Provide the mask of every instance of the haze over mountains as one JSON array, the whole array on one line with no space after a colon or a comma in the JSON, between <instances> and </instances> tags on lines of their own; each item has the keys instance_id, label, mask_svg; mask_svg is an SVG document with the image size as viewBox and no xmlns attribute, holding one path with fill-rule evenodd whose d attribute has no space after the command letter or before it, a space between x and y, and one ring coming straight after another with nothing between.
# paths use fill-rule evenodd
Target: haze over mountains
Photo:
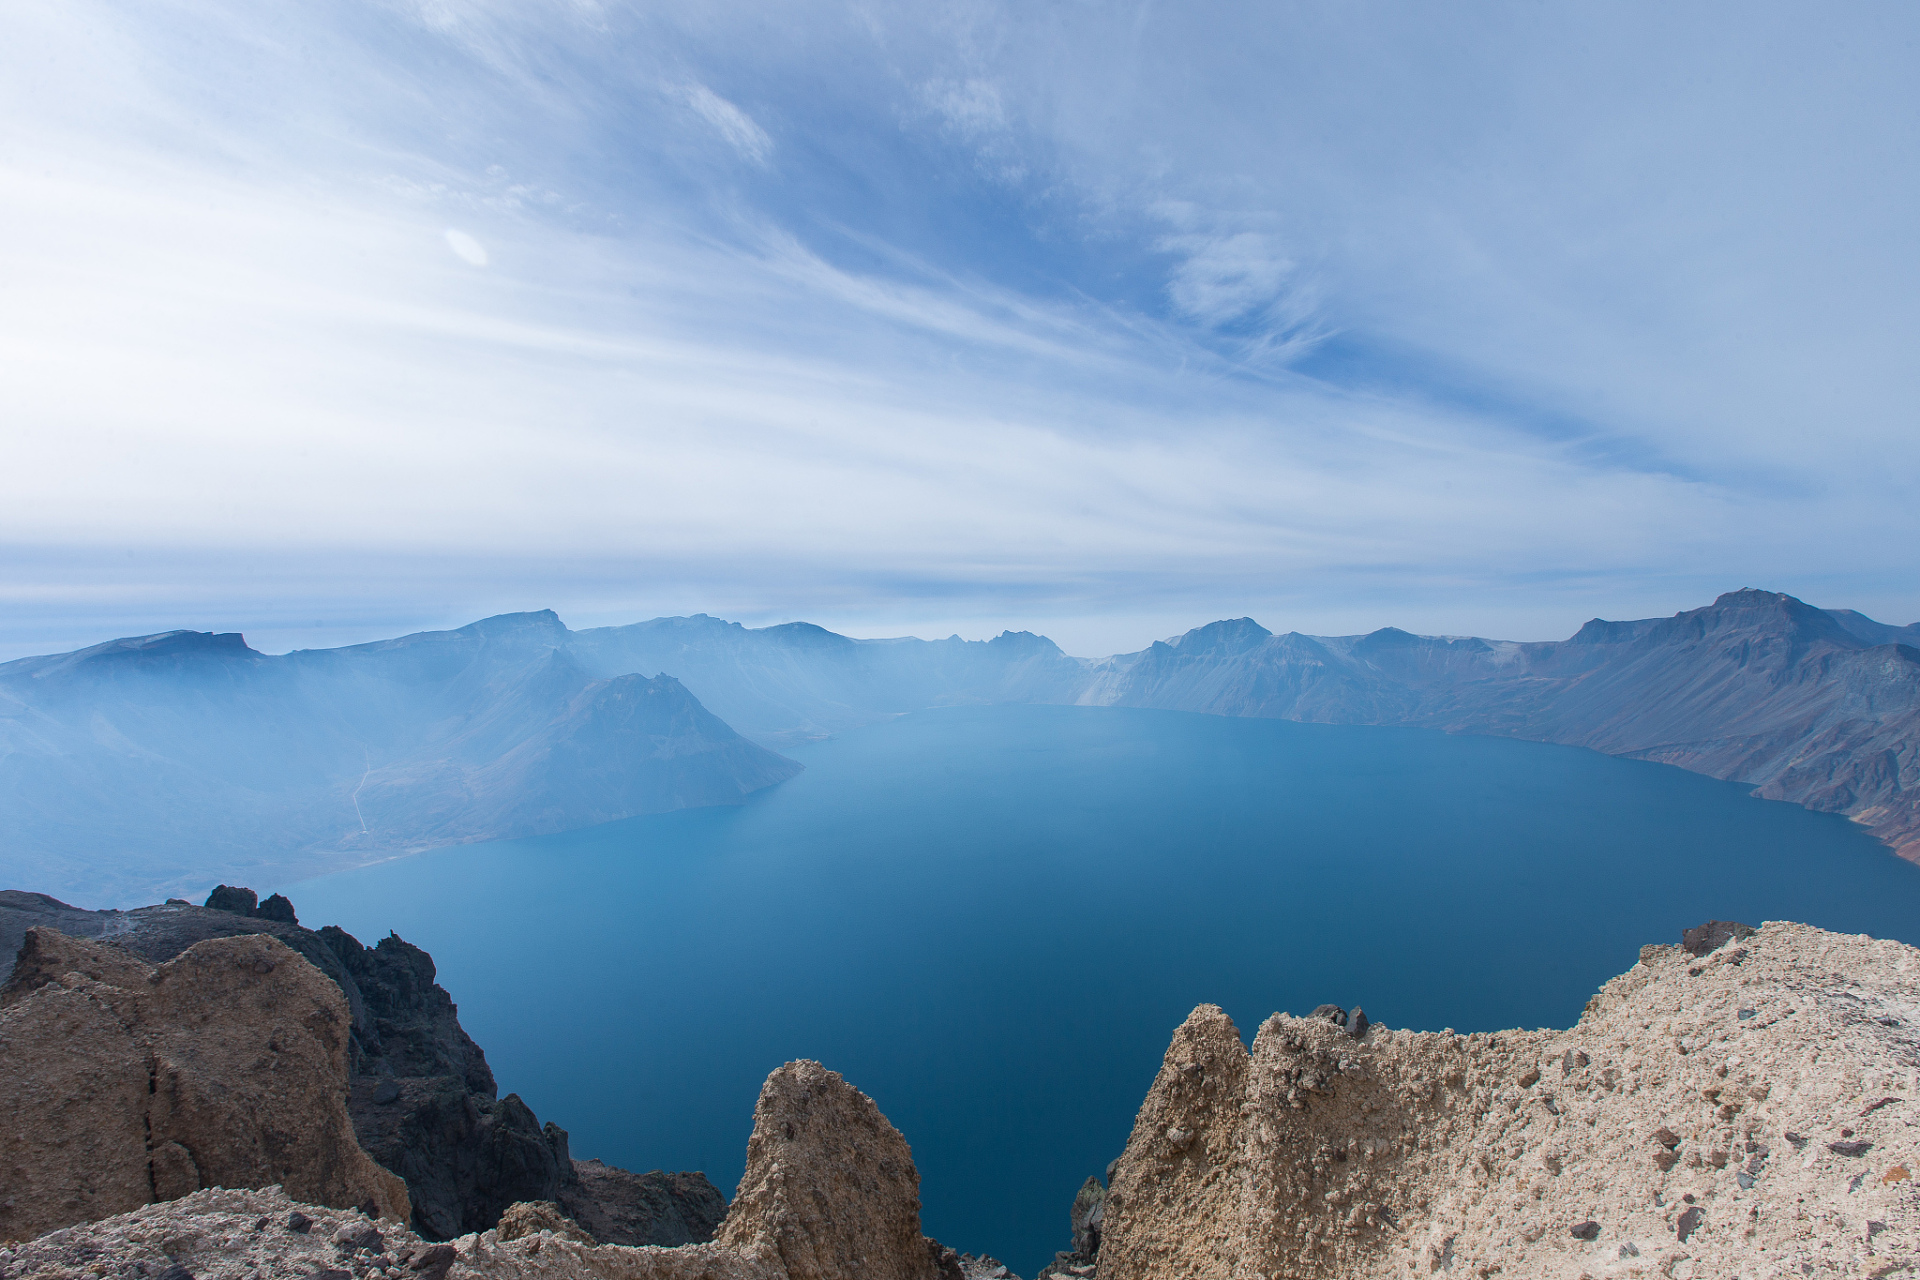
<instances>
[{"instance_id":1,"label":"haze over mountains","mask_svg":"<svg viewBox=\"0 0 1920 1280\"><path fill-rule=\"evenodd\" d=\"M642 813L728 802L797 773L800 766L740 737L669 676L594 676L569 656L564 627L549 613L493 618L464 628L345 648L267 656L248 648L240 635L179 632L111 642L68 654L0 665L0 803L11 882L41 884L84 900L161 896L254 869L281 880L406 851L470 841L565 830Z\"/></svg>"},{"instance_id":2,"label":"haze over mountains","mask_svg":"<svg viewBox=\"0 0 1920 1280\"><path fill-rule=\"evenodd\" d=\"M1010 631L990 641L854 640L802 622L754 630L703 615L571 632L550 612L504 615L461 628L340 649L263 656L234 635L175 632L0 665L0 802L13 877L85 899L140 897L242 875L285 878L437 845L552 832L681 807L733 803L800 770L775 749L921 708L1003 702L1126 706L1331 723L1417 726L1569 744L1665 763L1754 786L1760 794L1854 817L1904 856L1920 861L1920 626L1891 627L1849 610L1823 611L1786 595L1744 590L1668 619L1589 623L1568 641L1531 643L1413 635L1390 628L1350 638L1271 633L1248 618L1212 623L1138 652L1092 661L1069 656L1044 637Z\"/></svg>"}]
</instances>

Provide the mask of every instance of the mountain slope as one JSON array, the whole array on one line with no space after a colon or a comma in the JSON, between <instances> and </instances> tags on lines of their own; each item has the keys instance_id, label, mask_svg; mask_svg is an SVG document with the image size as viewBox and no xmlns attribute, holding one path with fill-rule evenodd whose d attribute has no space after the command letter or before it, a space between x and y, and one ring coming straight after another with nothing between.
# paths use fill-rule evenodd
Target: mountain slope
<instances>
[{"instance_id":1,"label":"mountain slope","mask_svg":"<svg viewBox=\"0 0 1920 1280\"><path fill-rule=\"evenodd\" d=\"M1097 663L1080 701L1335 723L1409 725L1561 743L1666 763L1753 786L1764 796L1853 817L1905 856L1920 862L1920 648L1875 637L1905 632L1854 614L1843 618L1782 594L1745 590L1670 618L1623 622L1592 621L1567 641L1527 643L1415 636L1393 629L1340 639L1270 634L1247 619L1212 624L1142 651Z\"/></svg>"},{"instance_id":2,"label":"mountain slope","mask_svg":"<svg viewBox=\"0 0 1920 1280\"><path fill-rule=\"evenodd\" d=\"M470 627L347 648L270 657L248 648L239 636L181 632L112 642L75 653L0 665L0 860L73 897L118 900L200 888L210 878L282 880L379 856L453 843L551 832L685 806L729 803L798 773L800 766L738 736L671 677L593 676L564 648L569 633L550 612L489 619Z\"/></svg>"},{"instance_id":3,"label":"mountain slope","mask_svg":"<svg viewBox=\"0 0 1920 1280\"><path fill-rule=\"evenodd\" d=\"M1533 643L1415 635L1393 628L1343 638L1271 633L1248 618L1215 622L1139 651L1089 663L1032 634L1007 632L989 641L855 640L803 622L757 629L701 615L572 632L550 611L499 616L460 629L268 658L236 636L174 631L0 666L0 862L74 897L117 900L202 890L211 879L277 881L369 858L457 842L552 832L677 807L732 803L799 770L766 747L816 738L926 707L1003 702L1130 706L1331 723L1417 726L1569 744L1671 764L1754 787L1759 794L1853 817L1905 856L1920 862L1920 643L1920 632L1773 593L1741 590L1670 618L1589 623L1567 641Z\"/></svg>"},{"instance_id":4,"label":"mountain slope","mask_svg":"<svg viewBox=\"0 0 1920 1280\"><path fill-rule=\"evenodd\" d=\"M604 676L627 671L668 672L686 683L709 709L745 735L770 746L816 738L926 707L1001 702L1073 702L1085 680L1087 662L1066 656L1051 640L1025 632L1007 632L989 641L897 639L857 640L802 622L753 630L703 614L572 632L569 651L589 670Z\"/></svg>"}]
</instances>

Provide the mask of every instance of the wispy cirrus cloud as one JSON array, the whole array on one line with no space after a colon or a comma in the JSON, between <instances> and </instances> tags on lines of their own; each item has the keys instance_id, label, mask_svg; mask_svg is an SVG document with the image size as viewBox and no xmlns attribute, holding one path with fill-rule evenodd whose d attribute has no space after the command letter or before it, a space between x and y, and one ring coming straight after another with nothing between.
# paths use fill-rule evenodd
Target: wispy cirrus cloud
<instances>
[{"instance_id":1,"label":"wispy cirrus cloud","mask_svg":"<svg viewBox=\"0 0 1920 1280\"><path fill-rule=\"evenodd\" d=\"M742 156L756 164L766 165L774 150L773 140L755 120L733 103L719 96L703 84L694 83L680 87L679 95L693 113L709 125Z\"/></svg>"},{"instance_id":2,"label":"wispy cirrus cloud","mask_svg":"<svg viewBox=\"0 0 1920 1280\"><path fill-rule=\"evenodd\" d=\"M389 7L343 0L278 12L198 0L153 15L88 0L24 0L0 19L0 164L8 467L0 469L0 555L15 652L171 625L243 626L302 643L350 618L370 636L501 608L555 605L583 622L704 609L765 621L801 616L867 633L1038 626L1093 654L1247 611L1276 626L1563 634L1591 613L1670 612L1728 585L1776 586L1909 619L1920 450L1910 431L1916 271L1909 83L1881 53L1897 10L1860 10L1844 78L1772 11L1714 48L1731 71L1714 89L1678 74L1699 33L1649 45L1557 15L1488 15L1476 41L1442 27L1379 25L1353 13L1104 11L813 5L789 14L621 5ZM1805 124L1769 97L1776 80L1830 92L1800 94Z\"/></svg>"}]
</instances>

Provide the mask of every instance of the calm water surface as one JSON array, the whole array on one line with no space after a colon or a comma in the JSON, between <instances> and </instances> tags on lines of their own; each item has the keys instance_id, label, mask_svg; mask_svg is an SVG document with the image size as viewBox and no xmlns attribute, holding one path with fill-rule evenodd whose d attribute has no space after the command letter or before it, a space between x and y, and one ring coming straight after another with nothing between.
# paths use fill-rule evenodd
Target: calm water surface
<instances>
[{"instance_id":1,"label":"calm water surface","mask_svg":"<svg viewBox=\"0 0 1920 1280\"><path fill-rule=\"evenodd\" d=\"M929 711L794 751L808 772L744 806L636 819L560 836L451 849L290 887L305 924L339 923L368 943L392 930L429 950L502 1085L572 1133L573 1153L636 1169L704 1169L729 1196L739 1176L753 1102L766 1072L791 1058L817 1058L869 1093L911 1142L922 1177L925 1230L958 1249L993 1253L1029 1277L1067 1241L1067 1208L1079 1183L1118 1154L1173 1028L1200 1001L1223 1005L1248 1037L1268 1012L1357 1003L1388 1026L1477 1030L1572 1023L1597 985L1634 963L1638 947L1708 918L1787 919L1920 943L1920 874L1843 819L1749 798L1742 787L1582 750L1413 730L1305 725L1123 709L996 707Z\"/></svg>"}]
</instances>

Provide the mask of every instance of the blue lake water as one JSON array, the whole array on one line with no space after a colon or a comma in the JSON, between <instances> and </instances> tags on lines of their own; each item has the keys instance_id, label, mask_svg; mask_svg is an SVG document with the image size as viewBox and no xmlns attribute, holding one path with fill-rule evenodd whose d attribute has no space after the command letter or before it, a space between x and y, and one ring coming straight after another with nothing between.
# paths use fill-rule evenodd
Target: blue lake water
<instances>
[{"instance_id":1,"label":"blue lake water","mask_svg":"<svg viewBox=\"0 0 1920 1280\"><path fill-rule=\"evenodd\" d=\"M451 849L287 887L307 925L337 922L369 943L391 930L429 950L502 1085L571 1132L574 1153L635 1169L704 1169L729 1196L739 1176L754 1098L767 1071L790 1058L817 1058L869 1093L911 1142L921 1174L925 1230L956 1248L995 1254L1029 1277L1067 1241L1067 1208L1080 1182L1119 1153L1172 1030L1197 1002L1222 1004L1248 1037L1268 1012L1357 1003L1386 1025L1467 1030L1571 1024L1596 986L1634 963L1639 947L1706 919L1787 919L1920 943L1920 873L1841 818L1750 798L1743 787L1583 750L1414 730L1326 726L1103 708L995 707L929 711L794 751L808 772L741 807L668 814L557 836Z\"/></svg>"}]
</instances>

